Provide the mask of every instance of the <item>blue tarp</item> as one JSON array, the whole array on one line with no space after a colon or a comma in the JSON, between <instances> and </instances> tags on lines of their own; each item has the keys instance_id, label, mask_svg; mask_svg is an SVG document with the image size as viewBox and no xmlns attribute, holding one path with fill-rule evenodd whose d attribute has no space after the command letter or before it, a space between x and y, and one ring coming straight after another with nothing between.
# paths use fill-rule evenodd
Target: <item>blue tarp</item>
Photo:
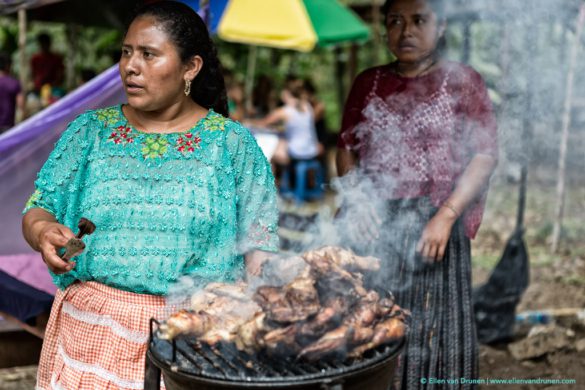
<instances>
[{"instance_id":1,"label":"blue tarp","mask_svg":"<svg viewBox=\"0 0 585 390\"><path fill-rule=\"evenodd\" d=\"M117 65L110 68L89 82L83 85L52 105L4 133L0 135L0 292L2 296L0 303L0 311L4 311L22 320L27 320L49 307L47 300L51 300L51 278L39 254L34 252L23 239L21 231L21 212L26 201L33 191L36 176L67 124L80 114L87 110L120 103L126 100ZM24 266L26 270L20 269Z\"/></svg>"}]
</instances>

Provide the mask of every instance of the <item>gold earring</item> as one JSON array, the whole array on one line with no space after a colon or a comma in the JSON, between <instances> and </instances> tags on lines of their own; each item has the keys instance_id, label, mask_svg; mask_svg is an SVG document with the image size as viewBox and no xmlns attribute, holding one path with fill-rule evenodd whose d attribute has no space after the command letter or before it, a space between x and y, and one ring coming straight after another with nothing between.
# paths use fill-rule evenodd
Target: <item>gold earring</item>
<instances>
[{"instance_id":1,"label":"gold earring","mask_svg":"<svg viewBox=\"0 0 585 390\"><path fill-rule=\"evenodd\" d=\"M191 91L191 80L187 79L185 79L185 85L184 92L186 96L189 96Z\"/></svg>"}]
</instances>

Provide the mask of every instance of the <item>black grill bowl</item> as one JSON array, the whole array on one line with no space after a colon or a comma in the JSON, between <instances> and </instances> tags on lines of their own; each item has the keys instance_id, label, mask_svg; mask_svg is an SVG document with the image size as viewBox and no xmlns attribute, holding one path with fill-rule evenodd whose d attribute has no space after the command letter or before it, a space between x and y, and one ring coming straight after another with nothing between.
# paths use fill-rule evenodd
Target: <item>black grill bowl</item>
<instances>
[{"instance_id":1,"label":"black grill bowl","mask_svg":"<svg viewBox=\"0 0 585 390\"><path fill-rule=\"evenodd\" d=\"M230 389L309 389L359 390L387 390L392 381L398 356L403 347L404 340L366 352L362 358L333 362L322 361L310 363L288 359L275 359L263 354L251 355L238 351L232 345L221 345L215 348L204 345L194 344L187 338L181 337L172 342L160 339L152 331L146 361L145 390L158 390L160 386L160 376L162 371L166 390L193 389L203 390Z\"/></svg>"}]
</instances>

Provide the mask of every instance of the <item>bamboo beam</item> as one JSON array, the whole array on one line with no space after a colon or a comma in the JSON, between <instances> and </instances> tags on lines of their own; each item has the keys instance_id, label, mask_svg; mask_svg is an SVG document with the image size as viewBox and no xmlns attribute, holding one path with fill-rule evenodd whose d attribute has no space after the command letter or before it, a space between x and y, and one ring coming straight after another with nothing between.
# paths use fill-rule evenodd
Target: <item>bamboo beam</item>
<instances>
[{"instance_id":1,"label":"bamboo beam","mask_svg":"<svg viewBox=\"0 0 585 390\"><path fill-rule=\"evenodd\" d=\"M252 97L253 92L255 76L257 59L258 53L258 47L254 45L250 45L249 47L247 67L245 83L245 93L246 109L247 113L252 112L253 108L253 95Z\"/></svg>"},{"instance_id":2,"label":"bamboo beam","mask_svg":"<svg viewBox=\"0 0 585 390\"><path fill-rule=\"evenodd\" d=\"M23 90L26 90L28 86L28 71L26 51L27 20L27 15L25 9L20 9L18 12L18 47L19 79Z\"/></svg>"},{"instance_id":3,"label":"bamboo beam","mask_svg":"<svg viewBox=\"0 0 585 390\"><path fill-rule=\"evenodd\" d=\"M565 204L565 197L566 187L565 182L568 141L571 123L571 112L573 96L575 69L576 68L581 36L585 22L585 2L583 2L580 7L576 25L576 31L573 44L571 48L569 67L566 84L566 92L562 120L562 128L558 168L558 178L556 192L556 202L551 249L552 253L557 253L559 248L561 235L563 215Z\"/></svg>"},{"instance_id":4,"label":"bamboo beam","mask_svg":"<svg viewBox=\"0 0 585 390\"><path fill-rule=\"evenodd\" d=\"M373 37L374 39L373 62L374 64L378 64L380 59L380 54L382 46L382 33L381 28L383 17L381 10L380 3L377 1L373 1L372 8Z\"/></svg>"},{"instance_id":5,"label":"bamboo beam","mask_svg":"<svg viewBox=\"0 0 585 390\"><path fill-rule=\"evenodd\" d=\"M78 47L78 37L80 33L79 25L69 24L66 27L67 47L67 51L72 54L66 56L65 71L65 87L68 92L75 89L77 83L76 72L76 67Z\"/></svg>"}]
</instances>

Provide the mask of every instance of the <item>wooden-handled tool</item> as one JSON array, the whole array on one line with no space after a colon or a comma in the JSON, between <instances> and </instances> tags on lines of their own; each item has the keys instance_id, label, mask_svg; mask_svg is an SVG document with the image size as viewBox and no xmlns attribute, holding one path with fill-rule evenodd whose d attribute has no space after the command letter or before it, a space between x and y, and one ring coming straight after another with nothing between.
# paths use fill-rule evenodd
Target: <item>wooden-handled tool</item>
<instances>
[{"instance_id":1,"label":"wooden-handled tool","mask_svg":"<svg viewBox=\"0 0 585 390\"><path fill-rule=\"evenodd\" d=\"M89 220L85 218L80 218L78 225L79 230L75 238L70 239L65 246L65 253L60 257L64 260L69 261L73 257L83 251L85 247L85 245L81 239L84 235L88 235L92 234L95 230L95 225Z\"/></svg>"}]
</instances>

